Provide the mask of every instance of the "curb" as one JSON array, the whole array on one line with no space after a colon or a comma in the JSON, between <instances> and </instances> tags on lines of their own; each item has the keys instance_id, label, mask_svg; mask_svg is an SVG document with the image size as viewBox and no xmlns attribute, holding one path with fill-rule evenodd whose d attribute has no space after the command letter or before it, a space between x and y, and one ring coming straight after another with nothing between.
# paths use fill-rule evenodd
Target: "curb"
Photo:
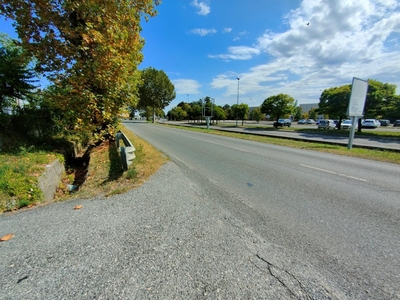
<instances>
[{"instance_id":1,"label":"curb","mask_svg":"<svg viewBox=\"0 0 400 300\"><path fill-rule=\"evenodd\" d=\"M38 187L42 190L44 197L44 201L48 201L53 200L57 188L59 187L62 175L65 171L64 165L57 159L50 164L46 165L46 169L38 179Z\"/></svg>"}]
</instances>

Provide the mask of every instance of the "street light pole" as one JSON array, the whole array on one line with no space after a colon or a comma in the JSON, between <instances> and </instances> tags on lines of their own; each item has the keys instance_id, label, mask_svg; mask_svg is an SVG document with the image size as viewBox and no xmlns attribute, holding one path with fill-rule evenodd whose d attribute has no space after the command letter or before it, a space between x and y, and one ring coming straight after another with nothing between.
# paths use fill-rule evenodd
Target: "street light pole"
<instances>
[{"instance_id":1,"label":"street light pole","mask_svg":"<svg viewBox=\"0 0 400 300\"><path fill-rule=\"evenodd\" d=\"M237 98L237 106L240 104L239 103L239 83L240 79L241 78L237 77L238 83ZM237 107L236 111L236 128L238 125L238 107Z\"/></svg>"},{"instance_id":2,"label":"street light pole","mask_svg":"<svg viewBox=\"0 0 400 300\"><path fill-rule=\"evenodd\" d=\"M253 121L253 113L255 112L253 112L255 108L254 102L254 98L253 101L253 105L252 109L251 118ZM250 97L250 103L252 99Z\"/></svg>"}]
</instances>

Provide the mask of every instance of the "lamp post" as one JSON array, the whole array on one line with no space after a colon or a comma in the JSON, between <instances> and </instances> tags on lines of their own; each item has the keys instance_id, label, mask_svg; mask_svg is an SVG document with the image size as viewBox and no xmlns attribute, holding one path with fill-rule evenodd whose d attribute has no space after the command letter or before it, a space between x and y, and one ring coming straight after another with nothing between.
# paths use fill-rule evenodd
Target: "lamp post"
<instances>
[{"instance_id":1,"label":"lamp post","mask_svg":"<svg viewBox=\"0 0 400 300\"><path fill-rule=\"evenodd\" d=\"M240 104L239 103L239 83L240 79L241 78L237 77L238 82L237 97L237 106ZM238 107L237 107L236 111L236 128L238 125Z\"/></svg>"},{"instance_id":2,"label":"lamp post","mask_svg":"<svg viewBox=\"0 0 400 300\"><path fill-rule=\"evenodd\" d=\"M188 104L189 102L189 94L187 94Z\"/></svg>"},{"instance_id":3,"label":"lamp post","mask_svg":"<svg viewBox=\"0 0 400 300\"><path fill-rule=\"evenodd\" d=\"M253 110L255 109L254 98L253 100L253 104L251 118L253 121ZM250 97L250 102L251 102L252 99ZM251 104L252 103L250 103L250 104Z\"/></svg>"}]
</instances>

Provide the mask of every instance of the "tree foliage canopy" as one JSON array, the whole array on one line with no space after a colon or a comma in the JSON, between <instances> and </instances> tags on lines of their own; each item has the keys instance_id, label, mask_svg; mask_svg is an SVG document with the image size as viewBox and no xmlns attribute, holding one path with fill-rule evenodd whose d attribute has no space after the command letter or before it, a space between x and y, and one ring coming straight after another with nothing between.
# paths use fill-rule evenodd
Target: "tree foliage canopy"
<instances>
[{"instance_id":1,"label":"tree foliage canopy","mask_svg":"<svg viewBox=\"0 0 400 300\"><path fill-rule=\"evenodd\" d=\"M319 106L318 110L320 114L327 114L330 118L335 119L342 119L346 117L346 113L350 97L351 89L351 85L342 85L344 86L330 88L323 91L320 97Z\"/></svg>"},{"instance_id":2,"label":"tree foliage canopy","mask_svg":"<svg viewBox=\"0 0 400 300\"><path fill-rule=\"evenodd\" d=\"M259 122L264 118L264 114L261 112L260 107L257 107L253 108L253 109L250 114L251 119L256 121Z\"/></svg>"},{"instance_id":3,"label":"tree foliage canopy","mask_svg":"<svg viewBox=\"0 0 400 300\"><path fill-rule=\"evenodd\" d=\"M181 102L175 107L168 111L168 116L170 120L186 120L184 119L196 121L203 119L203 110L206 106L210 112L212 108L213 116L211 119L213 121L225 120L226 118L225 110L221 107L213 103L212 98L207 96L208 97L191 102L192 103Z\"/></svg>"},{"instance_id":4,"label":"tree foliage canopy","mask_svg":"<svg viewBox=\"0 0 400 300\"><path fill-rule=\"evenodd\" d=\"M281 117L291 114L295 111L295 102L294 98L286 94L277 94L279 95L270 96L269 98L265 99L261 106L261 112L271 116L273 118L277 120Z\"/></svg>"},{"instance_id":5,"label":"tree foliage canopy","mask_svg":"<svg viewBox=\"0 0 400 300\"><path fill-rule=\"evenodd\" d=\"M248 118L249 111L249 107L248 104L242 103L238 105L236 104L232 105L231 110L232 108L232 112L238 119L242 120L242 126L244 122L244 120Z\"/></svg>"},{"instance_id":6,"label":"tree foliage canopy","mask_svg":"<svg viewBox=\"0 0 400 300\"><path fill-rule=\"evenodd\" d=\"M0 13L13 20L20 39L20 43L28 55L35 57L36 61L36 70L45 72L56 87L53 96L55 106L68 115L76 115L69 120L75 119L74 129L90 130L99 135L113 123L121 107L136 103L137 84L141 81L137 68L143 57L141 53L144 42L140 35L140 21L142 16L153 16L157 13L153 8L160 2L156 0L117 0L113 1L87 0L78 1L72 0L49 1L45 0L5 0L0 3Z\"/></svg>"},{"instance_id":7,"label":"tree foliage canopy","mask_svg":"<svg viewBox=\"0 0 400 300\"><path fill-rule=\"evenodd\" d=\"M33 71L29 69L28 65L29 61L24 56L23 50L19 47L10 39L3 40L3 36L0 40L1 45L0 46L0 114L4 107L11 106L19 100L28 100L32 98L33 91L36 87L32 84L35 82Z\"/></svg>"},{"instance_id":8,"label":"tree foliage canopy","mask_svg":"<svg viewBox=\"0 0 400 300\"><path fill-rule=\"evenodd\" d=\"M370 79L368 81L368 87L364 109L364 118L385 118L392 117L393 113L400 109L400 105L397 94L395 96L396 86L397 85L385 83ZM319 109L318 108L319 113L326 114L331 118L336 118L340 120L346 118L346 114L351 95L351 85L342 85L344 86L335 87L324 90L320 96ZM358 131L361 131L361 119L359 119Z\"/></svg>"},{"instance_id":9,"label":"tree foliage canopy","mask_svg":"<svg viewBox=\"0 0 400 300\"><path fill-rule=\"evenodd\" d=\"M364 109L364 118L383 118L396 108L396 97L395 93L397 85L385 83L370 79L368 81L368 87ZM319 108L319 112L329 115L330 118L336 118L345 117L351 94L351 85L342 85L344 86L335 87L324 90L320 97Z\"/></svg>"},{"instance_id":10,"label":"tree foliage canopy","mask_svg":"<svg viewBox=\"0 0 400 300\"><path fill-rule=\"evenodd\" d=\"M366 101L364 111L364 116L367 118L380 118L386 115L392 109L391 102L396 91L396 85L387 83L383 83L376 80L368 79L368 87Z\"/></svg>"},{"instance_id":11,"label":"tree foliage canopy","mask_svg":"<svg viewBox=\"0 0 400 300\"><path fill-rule=\"evenodd\" d=\"M169 79L165 72L161 70L157 70L151 67L141 70L141 77L142 83L139 88L139 95L140 99L138 104L138 108L141 108L149 106L155 109L164 109L176 96L175 87Z\"/></svg>"}]
</instances>

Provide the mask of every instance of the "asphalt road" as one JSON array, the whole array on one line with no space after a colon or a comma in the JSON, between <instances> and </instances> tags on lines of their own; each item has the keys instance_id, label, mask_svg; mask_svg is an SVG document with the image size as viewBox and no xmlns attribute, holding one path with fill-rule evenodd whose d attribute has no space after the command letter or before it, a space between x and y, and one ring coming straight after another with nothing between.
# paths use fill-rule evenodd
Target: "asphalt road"
<instances>
[{"instance_id":1,"label":"asphalt road","mask_svg":"<svg viewBox=\"0 0 400 300\"><path fill-rule=\"evenodd\" d=\"M246 141L137 123L133 124L124 125L163 151L182 167L186 169L192 181L199 183L212 196L219 193L216 204L228 211L260 238L282 249L287 255L288 261L294 258L309 265L335 286L334 290L339 291L346 297L360 299L391 299L400 298L400 187L398 183L400 166L365 160Z\"/></svg>"},{"instance_id":2,"label":"asphalt road","mask_svg":"<svg viewBox=\"0 0 400 300\"><path fill-rule=\"evenodd\" d=\"M0 243L0 299L400 299L400 219L400 188L398 184L400 166L289 148L185 131L143 123L125 123L127 127L166 153L172 160L140 188L108 199L77 200L49 205L16 213L0 215L0 236L14 232L14 239ZM81 203L84 207L78 211L71 208Z\"/></svg>"}]
</instances>

